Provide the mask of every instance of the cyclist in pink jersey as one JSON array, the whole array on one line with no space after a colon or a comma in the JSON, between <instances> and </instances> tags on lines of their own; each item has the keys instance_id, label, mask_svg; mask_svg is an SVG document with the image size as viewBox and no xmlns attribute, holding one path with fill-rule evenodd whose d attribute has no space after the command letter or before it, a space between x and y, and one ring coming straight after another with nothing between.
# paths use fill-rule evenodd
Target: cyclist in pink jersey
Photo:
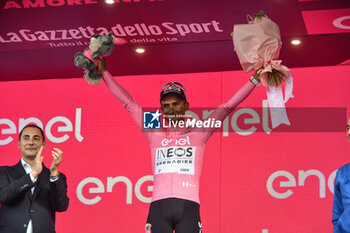
<instances>
[{"instance_id":1,"label":"cyclist in pink jersey","mask_svg":"<svg viewBox=\"0 0 350 233\"><path fill-rule=\"evenodd\" d=\"M205 146L207 141L215 130L215 127L198 130L191 127L171 127L160 130L142 130L148 140L151 148L152 168L154 176L154 180L152 200L147 221L152 225L152 233L173 233L173 229L177 233L197 233L202 232L202 227L199 210L199 183ZM180 122L185 120L184 116L189 107L184 86L177 82L173 82L165 84L161 90L160 99L161 109L164 117L167 121ZM126 90L122 88L119 84L106 69L104 58L98 62L98 71L103 74L103 79L107 86L115 97L123 104L141 130L143 129L143 110L141 107ZM236 106L246 98L260 81L259 73L255 72L248 82L243 85L228 101L220 105L209 117L216 121L222 121L234 110Z\"/></svg>"}]
</instances>

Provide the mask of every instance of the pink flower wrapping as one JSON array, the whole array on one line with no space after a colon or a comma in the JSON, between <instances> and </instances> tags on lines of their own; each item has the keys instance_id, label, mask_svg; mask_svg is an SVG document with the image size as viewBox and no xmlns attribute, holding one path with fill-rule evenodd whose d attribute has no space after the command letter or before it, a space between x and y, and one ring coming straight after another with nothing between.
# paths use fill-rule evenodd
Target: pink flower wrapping
<instances>
[{"instance_id":1,"label":"pink flower wrapping","mask_svg":"<svg viewBox=\"0 0 350 233\"><path fill-rule=\"evenodd\" d=\"M239 59L241 65L244 71L248 72L262 68L261 75L261 80L266 89L272 125L273 129L274 128L283 123L289 125L290 123L285 110L285 104L288 100L290 98L294 97L292 93L293 89L293 80L290 70L285 66L281 65L282 61L278 59L282 43L280 33L279 26L266 16L265 17L263 12L253 19L250 15L249 17L248 24L240 24L234 25L233 32L233 39L234 47ZM281 85L284 80L285 82L285 98L283 95Z\"/></svg>"},{"instance_id":2,"label":"pink flower wrapping","mask_svg":"<svg viewBox=\"0 0 350 233\"><path fill-rule=\"evenodd\" d=\"M233 41L235 50L238 56L240 62L244 71L249 72L253 70L256 70L262 67L268 67L272 63L277 63L274 61L278 59L281 46L281 42L280 31L278 25L265 16L260 17L255 17L255 19L250 19L249 24L240 24L234 25L233 34Z\"/></svg>"}]
</instances>

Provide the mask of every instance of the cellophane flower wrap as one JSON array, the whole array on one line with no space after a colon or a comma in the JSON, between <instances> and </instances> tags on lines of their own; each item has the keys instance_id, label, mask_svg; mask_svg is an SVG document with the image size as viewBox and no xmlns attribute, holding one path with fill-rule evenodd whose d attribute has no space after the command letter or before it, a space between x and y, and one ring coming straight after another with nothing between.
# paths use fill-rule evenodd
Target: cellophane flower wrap
<instances>
[{"instance_id":1,"label":"cellophane flower wrap","mask_svg":"<svg viewBox=\"0 0 350 233\"><path fill-rule=\"evenodd\" d=\"M261 82L266 88L267 95L270 112L272 127L274 128L283 123L289 125L290 123L285 108L285 104L288 100L288 99L293 97L293 79L290 70L285 66L281 64L282 60L278 60L282 43L280 33L279 26L266 16L262 10L255 18L248 16L248 24L236 24L233 28L233 39L234 47L239 59L241 65L244 71L248 72L255 70L262 69L261 74ZM283 91L281 86L284 81L285 83L285 96L283 96Z\"/></svg>"}]
</instances>

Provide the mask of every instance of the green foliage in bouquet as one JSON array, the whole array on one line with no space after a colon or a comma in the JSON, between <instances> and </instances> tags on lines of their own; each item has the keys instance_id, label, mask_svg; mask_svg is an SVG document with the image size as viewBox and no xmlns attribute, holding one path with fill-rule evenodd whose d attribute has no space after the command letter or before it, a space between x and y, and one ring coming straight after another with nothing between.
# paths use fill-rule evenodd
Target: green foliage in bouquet
<instances>
[{"instance_id":1,"label":"green foliage in bouquet","mask_svg":"<svg viewBox=\"0 0 350 233\"><path fill-rule=\"evenodd\" d=\"M265 12L262 10L260 10L256 15L255 13L255 17L261 17L265 15Z\"/></svg>"},{"instance_id":2,"label":"green foliage in bouquet","mask_svg":"<svg viewBox=\"0 0 350 233\"><path fill-rule=\"evenodd\" d=\"M267 83L268 85L277 86L281 85L285 80L286 75L281 71L276 69L272 69L272 72L267 72Z\"/></svg>"}]
</instances>

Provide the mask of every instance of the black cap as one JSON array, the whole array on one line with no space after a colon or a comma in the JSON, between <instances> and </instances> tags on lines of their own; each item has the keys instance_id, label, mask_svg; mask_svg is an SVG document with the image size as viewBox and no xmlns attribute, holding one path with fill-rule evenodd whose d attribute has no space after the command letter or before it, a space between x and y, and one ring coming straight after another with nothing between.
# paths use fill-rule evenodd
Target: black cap
<instances>
[{"instance_id":1,"label":"black cap","mask_svg":"<svg viewBox=\"0 0 350 233\"><path fill-rule=\"evenodd\" d=\"M166 84L165 84L162 89L160 95L160 100L161 100L168 94L176 94L182 99L186 102L187 102L186 95L186 91L184 87L181 83L177 82L170 82Z\"/></svg>"}]
</instances>

